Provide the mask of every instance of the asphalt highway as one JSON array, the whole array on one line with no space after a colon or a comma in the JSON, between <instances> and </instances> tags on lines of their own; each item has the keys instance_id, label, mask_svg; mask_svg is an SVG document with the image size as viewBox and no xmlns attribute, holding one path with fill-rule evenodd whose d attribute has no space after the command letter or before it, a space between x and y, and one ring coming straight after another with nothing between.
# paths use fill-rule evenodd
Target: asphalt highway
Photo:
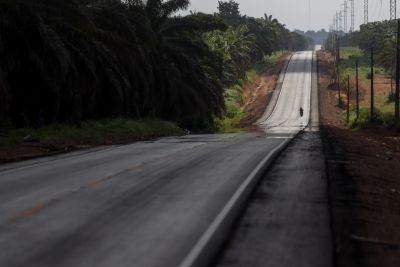
<instances>
[{"instance_id":1,"label":"asphalt highway","mask_svg":"<svg viewBox=\"0 0 400 267\"><path fill-rule=\"evenodd\" d=\"M246 208L230 238L228 244L213 267L334 267L334 256L327 192L327 182L324 157L322 149L322 141L317 131L301 133L277 159L274 164L261 181Z\"/></svg>"},{"instance_id":2,"label":"asphalt highway","mask_svg":"<svg viewBox=\"0 0 400 267\"><path fill-rule=\"evenodd\" d=\"M308 83L311 79L311 88L310 101L301 105L309 104L310 108L309 121L306 128L301 132L277 158L268 171L260 181L236 225L230 233L224 247L214 261L213 267L263 267L267 266L276 267L327 267L334 266L334 249L331 228L327 189L328 185L325 167L325 161L319 129L318 96L316 67L316 59L311 66L312 73L304 80L308 81L303 85L307 88ZM296 125L290 118L288 121L291 126ZM300 88L298 95L304 95ZM271 120L276 116L272 115Z\"/></svg>"},{"instance_id":3,"label":"asphalt highway","mask_svg":"<svg viewBox=\"0 0 400 267\"><path fill-rule=\"evenodd\" d=\"M293 55L286 71L281 91L278 97L277 102L271 114L265 114L258 122L265 130L267 134L284 134L294 135L305 128L308 124L310 120L311 106L311 91L313 51L308 51L304 52L298 52ZM300 108L304 111L303 116L300 115Z\"/></svg>"},{"instance_id":4,"label":"asphalt highway","mask_svg":"<svg viewBox=\"0 0 400 267\"><path fill-rule=\"evenodd\" d=\"M192 252L211 225L253 170L275 150L305 128L312 112L311 95L311 82L312 52L299 52L294 55L288 65L276 103L260 122L267 133L230 134L226 135L196 135L166 138L150 142L141 142L124 146L114 146L53 157L0 166L0 266L13 267L19 266L62 267L119 267L126 266L149 267L179 267ZM305 110L302 118L298 112L301 106Z\"/></svg>"}]
</instances>

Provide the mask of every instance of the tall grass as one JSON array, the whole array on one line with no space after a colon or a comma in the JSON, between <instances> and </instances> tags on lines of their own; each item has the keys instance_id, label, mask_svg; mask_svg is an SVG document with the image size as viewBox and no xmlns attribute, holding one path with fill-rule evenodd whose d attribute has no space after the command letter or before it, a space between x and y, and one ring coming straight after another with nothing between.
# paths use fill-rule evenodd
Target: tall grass
<instances>
[{"instance_id":1,"label":"tall grass","mask_svg":"<svg viewBox=\"0 0 400 267\"><path fill-rule=\"evenodd\" d=\"M385 113L378 109L374 109L374 116L371 121L371 113L369 107L360 107L360 113L359 118L357 118L356 107L352 106L350 110L350 119L348 125L350 128L357 129L367 128L379 126L386 127L394 128L395 129L400 130L400 122L395 120L393 115L389 113ZM341 112L341 119L345 121L347 116L347 112Z\"/></svg>"}]
</instances>

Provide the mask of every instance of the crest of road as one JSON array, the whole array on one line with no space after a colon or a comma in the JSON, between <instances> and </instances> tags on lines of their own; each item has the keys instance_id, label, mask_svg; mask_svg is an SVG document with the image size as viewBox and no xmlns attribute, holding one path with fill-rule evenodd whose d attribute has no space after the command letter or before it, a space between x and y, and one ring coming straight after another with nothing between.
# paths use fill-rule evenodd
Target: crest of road
<instances>
[{"instance_id":1,"label":"crest of road","mask_svg":"<svg viewBox=\"0 0 400 267\"><path fill-rule=\"evenodd\" d=\"M263 131L253 133L216 135L194 135L166 138L153 141L101 148L0 166L0 266L81 267L95 266L100 267L179 267L219 265L226 266L330 266L332 253L328 210L326 202L326 181L318 131L318 101L315 77L315 54L312 50L292 54L280 77L273 97L263 116L258 122ZM252 202L265 189L267 194L254 208ZM240 233L242 220L255 227ZM300 108L305 112L301 117Z\"/></svg>"}]
</instances>

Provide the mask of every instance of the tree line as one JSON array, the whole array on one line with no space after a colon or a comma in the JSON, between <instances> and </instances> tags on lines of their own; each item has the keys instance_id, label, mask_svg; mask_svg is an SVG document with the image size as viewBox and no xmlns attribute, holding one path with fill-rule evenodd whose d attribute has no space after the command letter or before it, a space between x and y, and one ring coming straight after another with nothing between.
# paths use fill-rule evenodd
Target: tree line
<instances>
[{"instance_id":1,"label":"tree line","mask_svg":"<svg viewBox=\"0 0 400 267\"><path fill-rule=\"evenodd\" d=\"M322 29L318 31L308 30L309 31L294 30L294 32L299 33L299 34L309 38L313 41L314 44L322 45L325 44L326 41L330 33L325 30L326 29Z\"/></svg>"},{"instance_id":2,"label":"tree line","mask_svg":"<svg viewBox=\"0 0 400 267\"><path fill-rule=\"evenodd\" d=\"M185 9L190 5L188 0L0 0L0 121L9 121L16 127L39 127L58 122L77 124L84 120L116 117L139 118L158 118L174 121L185 128L210 127L215 118L224 114L224 89L242 79L252 64L263 60L264 56L278 50L288 49L301 50L308 46L309 40L288 30L285 26L270 16L255 18L241 15L236 1L219 2L219 12L215 14L192 13L185 16L176 15L178 11Z\"/></svg>"},{"instance_id":3,"label":"tree line","mask_svg":"<svg viewBox=\"0 0 400 267\"><path fill-rule=\"evenodd\" d=\"M348 34L338 33L340 46L355 46L360 48L368 53L373 48L377 59L376 63L384 68L388 71L391 71L395 65L396 53L396 43L397 21L393 20L394 21L380 21L364 24L360 26L360 30ZM335 36L331 34L326 43L326 47L331 50L335 50L332 46Z\"/></svg>"},{"instance_id":4,"label":"tree line","mask_svg":"<svg viewBox=\"0 0 400 267\"><path fill-rule=\"evenodd\" d=\"M393 20L389 21L381 21L364 24L360 26L360 30L347 34L341 32L331 33L326 43L326 48L332 52L336 58L335 62L337 67L341 65L338 55L339 47L350 46L361 48L361 53L351 53L349 59L344 62L347 68L354 69L357 61L360 68L367 68L366 78L371 80L371 105L369 109L369 121L379 121L388 125L392 125L397 127L400 115L399 110L399 105L398 89L393 79L396 78L397 66L397 32L398 20ZM385 117L378 118L379 109L376 110L374 94L374 82L373 78L375 73L370 69L377 66L382 67L387 75L391 78L391 89L386 100L386 104L394 103L394 110L389 112L385 110Z\"/></svg>"}]
</instances>

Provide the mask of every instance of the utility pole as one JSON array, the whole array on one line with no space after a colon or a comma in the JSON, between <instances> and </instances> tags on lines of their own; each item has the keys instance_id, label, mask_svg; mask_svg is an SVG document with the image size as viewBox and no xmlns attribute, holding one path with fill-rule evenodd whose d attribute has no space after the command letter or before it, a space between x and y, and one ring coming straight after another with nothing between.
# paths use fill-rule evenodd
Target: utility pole
<instances>
[{"instance_id":1,"label":"utility pole","mask_svg":"<svg viewBox=\"0 0 400 267\"><path fill-rule=\"evenodd\" d=\"M340 79L340 38L338 35L337 39L336 50L337 48L336 57L336 63L337 81L338 99L338 104L340 108L341 102L341 96Z\"/></svg>"},{"instance_id":2,"label":"utility pole","mask_svg":"<svg viewBox=\"0 0 400 267\"><path fill-rule=\"evenodd\" d=\"M335 19L335 31L338 32L339 32L339 16L338 12L336 12Z\"/></svg>"},{"instance_id":3,"label":"utility pole","mask_svg":"<svg viewBox=\"0 0 400 267\"><path fill-rule=\"evenodd\" d=\"M332 27L334 33L336 30L336 15L334 15L333 20Z\"/></svg>"},{"instance_id":4,"label":"utility pole","mask_svg":"<svg viewBox=\"0 0 400 267\"><path fill-rule=\"evenodd\" d=\"M395 0L390 0L390 20L393 21L397 19L397 1ZM391 64L390 76L391 84L391 95L393 95L393 67L394 63L392 59ZM396 51L397 54L396 55L399 53Z\"/></svg>"},{"instance_id":5,"label":"utility pole","mask_svg":"<svg viewBox=\"0 0 400 267\"><path fill-rule=\"evenodd\" d=\"M334 15L333 19L332 28L332 32L335 32L336 30L336 15Z\"/></svg>"},{"instance_id":6,"label":"utility pole","mask_svg":"<svg viewBox=\"0 0 400 267\"><path fill-rule=\"evenodd\" d=\"M396 20L397 16L397 5L396 0L390 0L390 20Z\"/></svg>"},{"instance_id":7,"label":"utility pole","mask_svg":"<svg viewBox=\"0 0 400 267\"><path fill-rule=\"evenodd\" d=\"M317 88L321 87L320 86L320 72L319 61L320 63L319 57L317 52L316 55L316 64L317 80Z\"/></svg>"},{"instance_id":8,"label":"utility pole","mask_svg":"<svg viewBox=\"0 0 400 267\"><path fill-rule=\"evenodd\" d=\"M364 24L367 24L369 19L368 9L369 5L368 4L368 0L364 0Z\"/></svg>"},{"instance_id":9,"label":"utility pole","mask_svg":"<svg viewBox=\"0 0 400 267\"><path fill-rule=\"evenodd\" d=\"M355 13L354 4L354 0L350 0L351 4L351 21L350 32L354 32L355 30Z\"/></svg>"},{"instance_id":10,"label":"utility pole","mask_svg":"<svg viewBox=\"0 0 400 267\"><path fill-rule=\"evenodd\" d=\"M348 17L348 11L347 0L345 0L343 6L344 4L344 28L343 30L346 34L348 27L347 27L348 25L347 21Z\"/></svg>"},{"instance_id":11,"label":"utility pole","mask_svg":"<svg viewBox=\"0 0 400 267\"><path fill-rule=\"evenodd\" d=\"M311 0L309 0L308 3L308 18L309 30L311 30Z\"/></svg>"},{"instance_id":12,"label":"utility pole","mask_svg":"<svg viewBox=\"0 0 400 267\"><path fill-rule=\"evenodd\" d=\"M350 120L350 75L348 75L347 80L347 124L349 124Z\"/></svg>"},{"instance_id":13,"label":"utility pole","mask_svg":"<svg viewBox=\"0 0 400 267\"><path fill-rule=\"evenodd\" d=\"M343 31L343 12L344 11L340 10L339 15L339 31Z\"/></svg>"},{"instance_id":14,"label":"utility pole","mask_svg":"<svg viewBox=\"0 0 400 267\"><path fill-rule=\"evenodd\" d=\"M396 57L396 84L395 103L395 116L396 120L400 120L400 103L399 105L400 97L400 20L397 20L397 38Z\"/></svg>"},{"instance_id":15,"label":"utility pole","mask_svg":"<svg viewBox=\"0 0 400 267\"><path fill-rule=\"evenodd\" d=\"M371 123L374 119L374 50L375 49L371 48L371 90L370 109L371 115L370 113L371 118L370 116Z\"/></svg>"},{"instance_id":16,"label":"utility pole","mask_svg":"<svg viewBox=\"0 0 400 267\"><path fill-rule=\"evenodd\" d=\"M392 60L390 70L390 94L393 95L394 95L393 84L393 72L394 66L393 68L394 63Z\"/></svg>"},{"instance_id":17,"label":"utility pole","mask_svg":"<svg viewBox=\"0 0 400 267\"><path fill-rule=\"evenodd\" d=\"M358 59L356 62L356 115L358 121L359 118L359 114L360 116L359 111L359 72Z\"/></svg>"}]
</instances>

